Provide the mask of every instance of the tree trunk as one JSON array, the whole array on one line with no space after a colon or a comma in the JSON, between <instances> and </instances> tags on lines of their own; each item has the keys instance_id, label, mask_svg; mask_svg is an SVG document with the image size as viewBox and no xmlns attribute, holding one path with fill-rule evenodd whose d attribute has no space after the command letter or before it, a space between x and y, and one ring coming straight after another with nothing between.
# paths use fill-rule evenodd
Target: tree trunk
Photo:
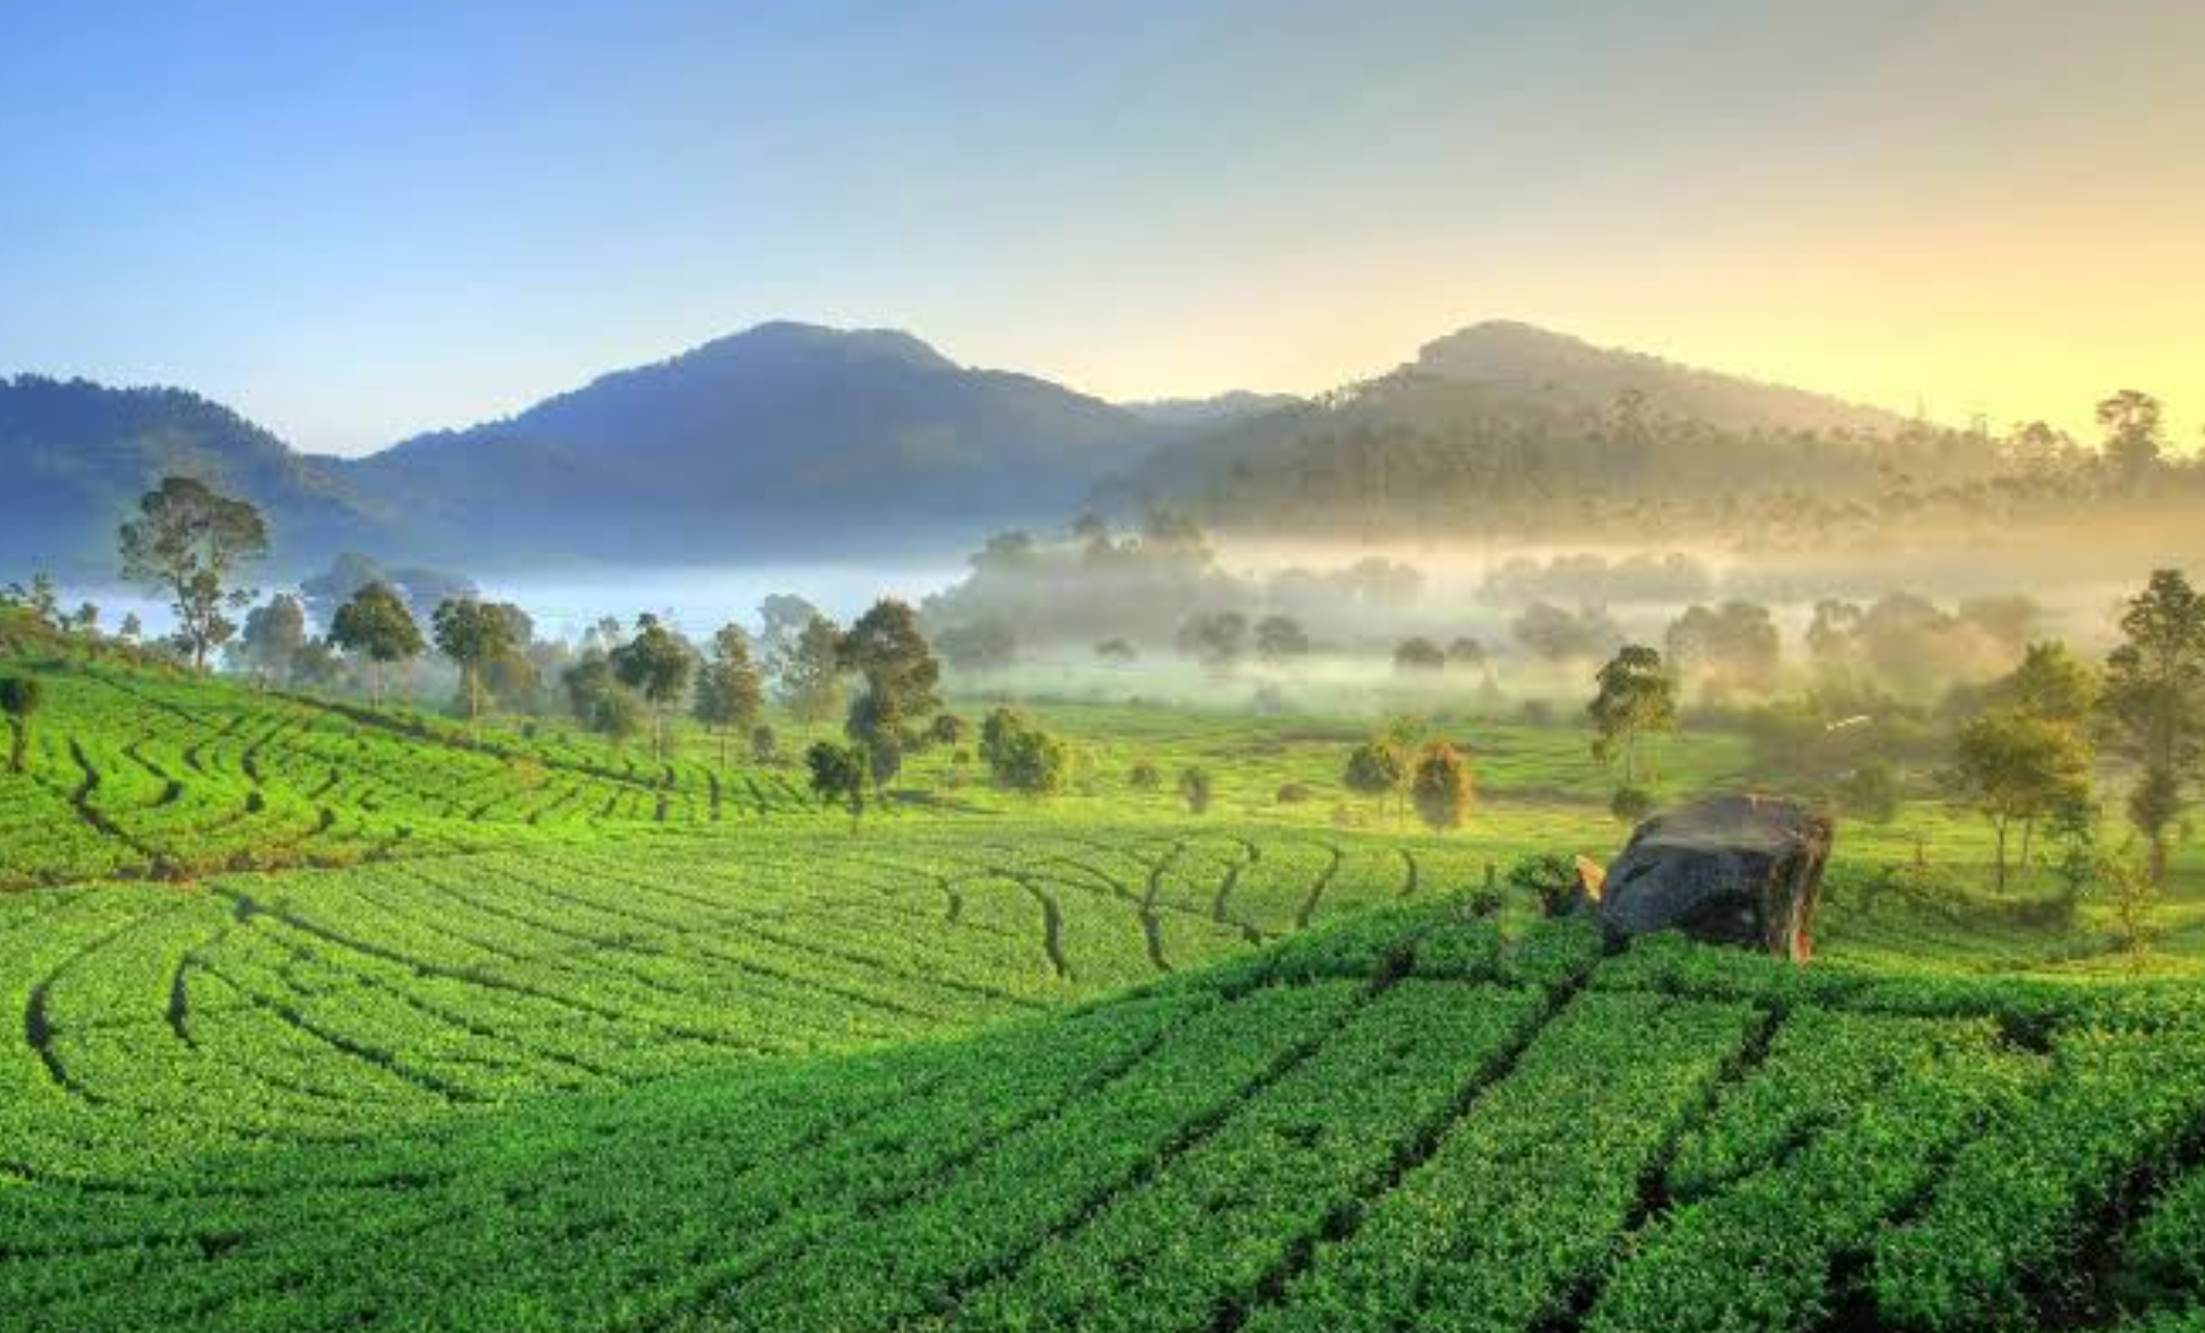
<instances>
[{"instance_id":1,"label":"tree trunk","mask_svg":"<svg viewBox=\"0 0 2205 1333\"><path fill-rule=\"evenodd\" d=\"M2025 875L2030 869L2032 862L2033 835L2036 820L2033 816L2024 821L2018 866Z\"/></svg>"},{"instance_id":2,"label":"tree trunk","mask_svg":"<svg viewBox=\"0 0 2205 1333\"><path fill-rule=\"evenodd\" d=\"M2169 851L2168 842L2164 829L2154 829L2150 836L2150 853L2149 868L2153 885L2164 885L2168 867Z\"/></svg>"},{"instance_id":3,"label":"tree trunk","mask_svg":"<svg viewBox=\"0 0 2205 1333\"><path fill-rule=\"evenodd\" d=\"M25 771L29 736L29 723L24 720L11 720L10 771L16 774L21 774Z\"/></svg>"},{"instance_id":4,"label":"tree trunk","mask_svg":"<svg viewBox=\"0 0 2205 1333\"><path fill-rule=\"evenodd\" d=\"M1994 891L2002 894L2006 888L2007 878L2007 822L2002 818L1993 822L1996 830Z\"/></svg>"}]
</instances>

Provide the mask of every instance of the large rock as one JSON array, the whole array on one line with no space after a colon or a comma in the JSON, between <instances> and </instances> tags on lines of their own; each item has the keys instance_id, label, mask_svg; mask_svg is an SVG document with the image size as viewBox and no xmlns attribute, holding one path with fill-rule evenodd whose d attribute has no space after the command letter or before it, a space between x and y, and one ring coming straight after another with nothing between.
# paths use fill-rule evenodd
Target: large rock
<instances>
[{"instance_id":1,"label":"large rock","mask_svg":"<svg viewBox=\"0 0 2205 1333\"><path fill-rule=\"evenodd\" d=\"M1600 890L1599 916L1611 945L1650 932L1676 929L1702 940L1760 949L1802 963L1811 955L1811 931L1834 830L1830 821L1791 802L1756 796L1725 796L1704 799L1641 823L1620 856L1609 867Z\"/></svg>"}]
</instances>

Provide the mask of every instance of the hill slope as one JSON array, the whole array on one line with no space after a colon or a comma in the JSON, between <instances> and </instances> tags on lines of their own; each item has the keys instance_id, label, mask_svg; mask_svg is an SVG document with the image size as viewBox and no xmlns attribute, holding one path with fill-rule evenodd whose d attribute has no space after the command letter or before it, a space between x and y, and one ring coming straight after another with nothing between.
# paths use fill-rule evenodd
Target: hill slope
<instances>
[{"instance_id":1,"label":"hill slope","mask_svg":"<svg viewBox=\"0 0 2205 1333\"><path fill-rule=\"evenodd\" d=\"M0 381L0 459L9 480L0 489L0 572L12 577L40 568L72 576L112 577L116 526L142 493L163 475L178 472L201 477L256 502L272 519L275 558L302 566L345 548L378 540L382 525L351 498L330 470L293 452L281 440L224 407L179 389L112 389L90 383L24 376Z\"/></svg>"},{"instance_id":2,"label":"hill slope","mask_svg":"<svg viewBox=\"0 0 2205 1333\"><path fill-rule=\"evenodd\" d=\"M513 1055L585 1068L637 1048L590 1040L589 1007L616 1000L615 973L546 990L433 960L483 929L479 922L369 950L350 927L317 927L335 899L287 892L232 926L268 956L198 965L215 1004L132 1025L80 1008L79 985L33 994L34 1012L54 1014L50 1059L9 1063L0 1250L17 1316L70 1329L565 1328L1274 1330L1811 1328L1834 1306L1856 1330L2099 1325L2120 1306L2176 1312L2204 1297L2205 1032L2193 996L1890 978L1853 970L1807 975L1716 950L1648 946L1608 963L1583 925L1469 917L1456 907L1394 908L1097 1005L841 1059L749 1063L580 1098L483 1107ZM150 1158L137 1117L180 1130L229 1110L216 1052L283 1078L246 1149ZM1 975L19 975L25 946L72 971L115 930L70 902L0 938ZM402 1102L472 1091L477 1106L364 1141L347 1126ZM168 1063L203 1068L187 1104L139 1103L129 1083ZM348 981L349 1003L283 998L278 969ZM581 1012L530 1030L500 1012L524 1005ZM523 1037L502 1052L468 1023ZM124 985L109 1003L157 1005ZM753 984L736 1012L762 1018Z\"/></svg>"},{"instance_id":3,"label":"hill slope","mask_svg":"<svg viewBox=\"0 0 2205 1333\"><path fill-rule=\"evenodd\" d=\"M1687 368L1515 323L1486 323L1432 342L1414 360L1385 375L1313 401L1231 420L1180 447L1161 449L1106 489L1111 496L1171 498L1223 528L1294 533L1549 531L1560 515L1634 516L1643 536L1652 513L1674 507L1673 528L1693 538L1737 536L1762 505L1798 519L1798 493L1831 507L1874 494L1889 463L1926 485L1987 476L1995 460L1985 442L1920 427L1885 412L1798 390Z\"/></svg>"},{"instance_id":4,"label":"hill slope","mask_svg":"<svg viewBox=\"0 0 2205 1333\"><path fill-rule=\"evenodd\" d=\"M349 483L382 504L407 507L410 522L435 553L499 559L537 552L609 559L655 558L700 561L784 551L844 552L970 541L994 525L1056 520L1104 474L1125 467L1164 433L1135 414L1027 375L962 368L908 334L779 323L724 338L662 363L612 374L503 421L413 440L338 470Z\"/></svg>"}]
</instances>

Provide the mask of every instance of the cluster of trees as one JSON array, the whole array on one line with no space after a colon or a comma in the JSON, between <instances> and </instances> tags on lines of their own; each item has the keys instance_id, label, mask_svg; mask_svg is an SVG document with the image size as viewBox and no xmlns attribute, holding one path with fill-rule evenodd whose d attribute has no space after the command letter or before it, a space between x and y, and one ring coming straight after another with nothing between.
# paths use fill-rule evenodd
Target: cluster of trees
<instances>
[{"instance_id":1,"label":"cluster of trees","mask_svg":"<svg viewBox=\"0 0 2205 1333\"><path fill-rule=\"evenodd\" d=\"M1389 801L1397 803L1406 797L1421 820L1436 833L1458 828L1467 820L1475 801L1475 776L1467 756L1449 741L1434 737L1417 744L1416 728L1400 723L1350 750L1341 779L1348 790L1373 801L1382 813Z\"/></svg>"},{"instance_id":2,"label":"cluster of trees","mask_svg":"<svg viewBox=\"0 0 2205 1333\"><path fill-rule=\"evenodd\" d=\"M1072 749L1062 740L1017 711L999 707L989 713L982 726L979 751L997 787L1031 796L1047 795L1062 791L1070 777L1072 765Z\"/></svg>"},{"instance_id":3,"label":"cluster of trees","mask_svg":"<svg viewBox=\"0 0 2205 1333\"><path fill-rule=\"evenodd\" d=\"M1612 605L1691 602L1709 597L1714 581L1704 564L1690 555L1674 552L1666 554L1636 553L1614 559L1599 553L1561 554L1543 560L1520 556L1498 563L1483 576L1477 595L1480 601L1495 607L1518 608L1540 601L1567 601L1585 605Z\"/></svg>"},{"instance_id":4,"label":"cluster of trees","mask_svg":"<svg viewBox=\"0 0 2205 1333\"><path fill-rule=\"evenodd\" d=\"M1447 533L1548 539L1560 523L1585 531L1628 531L1641 540L1692 542L1716 531L1748 548L1812 550L1937 529L2007 531L2034 523L2194 502L2205 493L2205 461L2172 453L2162 404L2149 394L2123 389L2097 404L2098 440L2080 442L2041 421L2020 422L2001 435L1983 421L1955 430L1920 420L1886 426L1834 421L1811 428L1781 427L1654 410L1642 393L1626 387L1605 403L1465 382L1408 368L1286 416L1267 415L1204 441L1199 489L1205 518L1234 529L1305 534Z\"/></svg>"}]
</instances>

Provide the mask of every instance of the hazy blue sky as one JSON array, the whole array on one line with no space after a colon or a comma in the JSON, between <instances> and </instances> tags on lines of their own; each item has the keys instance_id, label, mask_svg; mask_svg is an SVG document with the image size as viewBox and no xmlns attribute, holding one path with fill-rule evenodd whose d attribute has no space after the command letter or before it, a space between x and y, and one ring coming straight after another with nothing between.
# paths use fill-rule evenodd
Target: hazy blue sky
<instances>
[{"instance_id":1,"label":"hazy blue sky","mask_svg":"<svg viewBox=\"0 0 2205 1333\"><path fill-rule=\"evenodd\" d=\"M1486 316L1514 316L1679 357L1956 417L2049 415L2080 428L2098 391L2134 384L2173 399L2186 433L2205 415L2205 10L2200 0L1548 0L1513 4L1168 0L970 3L301 3L297 0L0 1L0 368L188 385L237 406L307 449L360 451L419 429L496 416L585 378L772 317L909 327L964 362L1029 369L1114 398L1253 388L1314 390L1388 367L1426 338Z\"/></svg>"}]
</instances>

